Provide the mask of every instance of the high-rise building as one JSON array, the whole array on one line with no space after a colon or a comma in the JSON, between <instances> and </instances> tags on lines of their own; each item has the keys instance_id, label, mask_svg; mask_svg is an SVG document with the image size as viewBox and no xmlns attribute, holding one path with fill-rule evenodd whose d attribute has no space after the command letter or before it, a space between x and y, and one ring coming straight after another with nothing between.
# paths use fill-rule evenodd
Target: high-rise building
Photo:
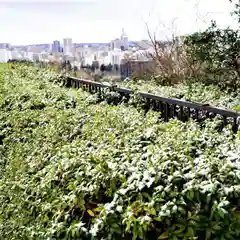
<instances>
[{"instance_id":1,"label":"high-rise building","mask_svg":"<svg viewBox=\"0 0 240 240\"><path fill-rule=\"evenodd\" d=\"M64 39L63 40L63 49L64 55L69 55L70 57L73 53L73 43L71 38L66 38Z\"/></svg>"},{"instance_id":2,"label":"high-rise building","mask_svg":"<svg viewBox=\"0 0 240 240\"><path fill-rule=\"evenodd\" d=\"M53 40L52 49L52 53L57 53L61 52L61 50L60 41L56 40L54 42Z\"/></svg>"},{"instance_id":3,"label":"high-rise building","mask_svg":"<svg viewBox=\"0 0 240 240\"><path fill-rule=\"evenodd\" d=\"M124 50L127 50L129 46L128 40L128 36L125 32L123 28L122 31L121 38Z\"/></svg>"}]
</instances>

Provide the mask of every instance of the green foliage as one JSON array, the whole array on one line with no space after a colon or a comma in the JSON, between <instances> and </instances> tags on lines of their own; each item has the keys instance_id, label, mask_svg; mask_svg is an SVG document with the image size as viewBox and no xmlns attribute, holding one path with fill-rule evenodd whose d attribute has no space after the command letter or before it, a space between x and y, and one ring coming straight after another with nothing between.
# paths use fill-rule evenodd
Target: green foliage
<instances>
[{"instance_id":1,"label":"green foliage","mask_svg":"<svg viewBox=\"0 0 240 240\"><path fill-rule=\"evenodd\" d=\"M238 22L240 23L240 5L239 0L229 0L230 2L234 4L234 9L232 13L235 17L236 16Z\"/></svg>"},{"instance_id":2,"label":"green foliage","mask_svg":"<svg viewBox=\"0 0 240 240\"><path fill-rule=\"evenodd\" d=\"M202 73L202 78L207 82L213 83L223 88L230 88L234 90L238 89L240 86L240 63L239 59L240 43L240 39L239 32L229 28L225 29L221 29L217 27L216 23L212 22L212 24L206 31L200 32L195 33L185 38L184 44L187 46L187 52L195 62L199 62L203 66Z\"/></svg>"},{"instance_id":3,"label":"green foliage","mask_svg":"<svg viewBox=\"0 0 240 240\"><path fill-rule=\"evenodd\" d=\"M173 86L162 86L154 82L144 81L140 81L136 82L130 81L124 81L118 82L119 86L132 89L136 92L140 91L143 92L147 92L162 96L163 97L167 97L180 99L192 102L205 103L212 104L210 105L221 107L229 108L234 110L239 108L236 107L240 105L240 95L236 92L224 90L217 86L212 84L208 85L200 82L196 82L191 84L177 84Z\"/></svg>"},{"instance_id":4,"label":"green foliage","mask_svg":"<svg viewBox=\"0 0 240 240\"><path fill-rule=\"evenodd\" d=\"M240 186L240 135L234 137L228 127L221 133L217 133L218 121L206 121L204 130L192 121L185 123L173 120L168 123L160 122L158 114L150 111L146 117L143 111L123 105L115 106L102 102L96 105L89 101L89 93L61 88L56 85L60 76L52 72L20 66L3 74L0 79L0 231L1 239L17 240L24 239L109 239L113 240L128 239L167 239L178 240L202 239L221 240L240 239L240 216L239 212Z\"/></svg>"}]
</instances>

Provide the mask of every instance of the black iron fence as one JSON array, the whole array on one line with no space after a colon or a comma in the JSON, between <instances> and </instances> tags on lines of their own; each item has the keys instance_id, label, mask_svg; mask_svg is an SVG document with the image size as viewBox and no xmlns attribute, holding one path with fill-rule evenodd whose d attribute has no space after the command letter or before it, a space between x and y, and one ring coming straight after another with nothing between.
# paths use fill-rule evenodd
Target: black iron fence
<instances>
[{"instance_id":1,"label":"black iron fence","mask_svg":"<svg viewBox=\"0 0 240 240\"><path fill-rule=\"evenodd\" d=\"M240 113L238 112L222 108L214 107L207 104L193 103L177 99L163 97L143 92L138 92L140 97L145 100L147 108L156 111L160 112L163 119L167 121L172 118L176 118L182 121L186 121L190 118L194 119L200 122L207 118L213 118L217 116L221 117L223 120L223 126L226 126L228 124L232 124L233 132L237 133L239 123L238 118L240 117ZM82 88L92 93L101 93L105 89L110 87L110 86L100 83L88 80L72 77L68 77L66 80L65 86L69 87L78 88ZM126 99L130 99L131 95L135 93L132 90L124 88L120 88L116 86L111 86L111 89L111 90L116 92Z\"/></svg>"}]
</instances>

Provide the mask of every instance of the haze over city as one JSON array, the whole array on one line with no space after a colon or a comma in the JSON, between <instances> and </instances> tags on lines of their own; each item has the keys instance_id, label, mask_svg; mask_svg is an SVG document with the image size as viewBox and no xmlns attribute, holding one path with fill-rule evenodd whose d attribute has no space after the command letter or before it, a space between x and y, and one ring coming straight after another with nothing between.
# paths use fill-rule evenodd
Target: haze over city
<instances>
[{"instance_id":1,"label":"haze over city","mask_svg":"<svg viewBox=\"0 0 240 240\"><path fill-rule=\"evenodd\" d=\"M206 27L212 18L217 20L218 24L223 27L229 25L233 27L237 26L233 19L228 15L232 8L228 0L202 0L198 1L192 0L170 0L166 1L156 0L113 0L57 1L0 1L0 30L2 34L0 36L0 42L5 42L18 45L46 43L50 43L56 39L60 40L66 37L72 38L74 42L109 42L121 33L121 29L124 28L130 40L136 40L147 39L145 24L147 22L151 30L157 32L159 38L170 36L173 30L180 35L186 34Z\"/></svg>"}]
</instances>

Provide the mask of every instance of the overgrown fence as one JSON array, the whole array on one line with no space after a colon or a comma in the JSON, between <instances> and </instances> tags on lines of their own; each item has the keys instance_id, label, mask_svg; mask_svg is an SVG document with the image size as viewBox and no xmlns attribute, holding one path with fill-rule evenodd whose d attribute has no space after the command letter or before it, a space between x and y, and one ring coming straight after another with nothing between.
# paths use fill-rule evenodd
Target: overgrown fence
<instances>
[{"instance_id":1,"label":"overgrown fence","mask_svg":"<svg viewBox=\"0 0 240 240\"><path fill-rule=\"evenodd\" d=\"M228 124L232 124L233 133L238 131L240 113L235 111L230 110L211 106L208 104L193 103L177 99L163 97L143 92L138 92L139 96L146 102L146 110L152 109L152 110L160 112L163 119L167 121L172 118L176 118L182 121L186 121L190 118L194 119L199 122L207 118L213 118L217 116L223 119L222 125L223 127ZM122 98L129 100L131 96L134 92L130 89L122 88L115 86L111 86L89 80L72 77L66 77L65 87L81 88L92 93L102 93L103 89L109 88L113 91L119 93Z\"/></svg>"}]
</instances>

